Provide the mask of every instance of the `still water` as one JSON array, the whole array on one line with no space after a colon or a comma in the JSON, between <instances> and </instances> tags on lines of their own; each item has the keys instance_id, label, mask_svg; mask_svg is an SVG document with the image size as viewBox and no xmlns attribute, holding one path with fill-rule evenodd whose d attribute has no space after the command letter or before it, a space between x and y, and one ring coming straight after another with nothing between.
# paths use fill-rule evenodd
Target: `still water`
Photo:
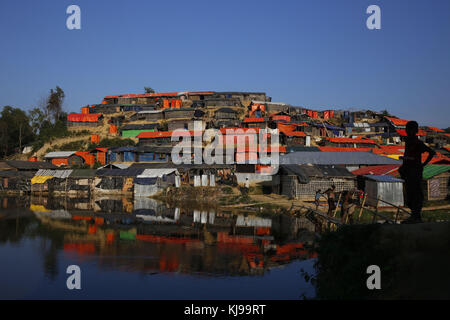
<instances>
[{"instance_id":1,"label":"still water","mask_svg":"<svg viewBox=\"0 0 450 320\"><path fill-rule=\"evenodd\" d=\"M221 210L185 208L170 208L163 203L150 199L78 199L56 198L2 197L0 203L0 299L281 299L293 299L312 298L315 294L313 286L304 280L301 270L313 275L316 254L313 249L314 229L308 221L288 216L260 217L244 212L229 212ZM69 290L65 284L69 275L65 272L69 265L78 265L81 270L81 290Z\"/></svg>"}]
</instances>

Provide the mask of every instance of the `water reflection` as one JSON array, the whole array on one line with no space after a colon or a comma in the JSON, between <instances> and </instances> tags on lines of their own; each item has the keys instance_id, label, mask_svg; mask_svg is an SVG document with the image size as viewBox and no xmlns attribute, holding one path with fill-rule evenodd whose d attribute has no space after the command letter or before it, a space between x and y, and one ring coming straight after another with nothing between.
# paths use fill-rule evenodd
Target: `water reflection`
<instances>
[{"instance_id":1,"label":"water reflection","mask_svg":"<svg viewBox=\"0 0 450 320\"><path fill-rule=\"evenodd\" d=\"M39 243L46 276L53 280L58 274L58 263L60 254L78 261L94 261L100 269L141 273L145 274L166 273L191 274L212 277L221 276L262 275L272 268L300 259L308 259L316 257L313 247L314 227L309 221L289 216L261 217L241 212L222 211L200 208L171 208L160 202L149 198L136 199L114 198L77 199L36 197L10 198L1 198L2 208L0 218L0 242L19 242L25 238L36 239Z\"/></svg>"}]
</instances>

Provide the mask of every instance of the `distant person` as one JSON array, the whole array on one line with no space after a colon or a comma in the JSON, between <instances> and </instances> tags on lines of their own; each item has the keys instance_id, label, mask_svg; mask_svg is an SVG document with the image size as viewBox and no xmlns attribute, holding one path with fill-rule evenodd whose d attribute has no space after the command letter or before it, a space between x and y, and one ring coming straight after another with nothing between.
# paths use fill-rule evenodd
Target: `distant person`
<instances>
[{"instance_id":1,"label":"distant person","mask_svg":"<svg viewBox=\"0 0 450 320\"><path fill-rule=\"evenodd\" d=\"M331 188L328 189L323 193L327 195L328 203L328 213L327 211L328 216L332 216L333 212L336 208L335 200L336 196L336 194L335 189L336 189L335 185L332 185Z\"/></svg>"},{"instance_id":2,"label":"distant person","mask_svg":"<svg viewBox=\"0 0 450 320\"><path fill-rule=\"evenodd\" d=\"M315 200L314 202L316 206L316 211L317 211L320 205L320 199L322 195L321 190L322 189L318 189L315 194Z\"/></svg>"},{"instance_id":3,"label":"distant person","mask_svg":"<svg viewBox=\"0 0 450 320\"><path fill-rule=\"evenodd\" d=\"M406 204L411 210L411 217L403 222L405 223L414 223L421 222L421 213L424 197L422 189L422 181L423 167L428 164L436 153L417 138L418 128L418 123L415 121L409 121L406 125L406 130L407 136L405 142L405 149L402 166L399 169L400 176L405 182L405 192ZM422 153L428 153L428 157L424 163L422 163Z\"/></svg>"}]
</instances>

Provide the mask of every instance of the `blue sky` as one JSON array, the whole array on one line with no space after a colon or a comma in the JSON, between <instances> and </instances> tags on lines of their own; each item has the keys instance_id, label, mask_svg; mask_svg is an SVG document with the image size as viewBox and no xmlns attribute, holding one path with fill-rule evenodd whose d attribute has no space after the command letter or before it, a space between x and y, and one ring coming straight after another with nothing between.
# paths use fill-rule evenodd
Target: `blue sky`
<instances>
[{"instance_id":1,"label":"blue sky","mask_svg":"<svg viewBox=\"0 0 450 320\"><path fill-rule=\"evenodd\" d=\"M0 5L0 107L7 105L29 109L58 84L66 93L65 111L79 112L81 106L100 102L105 95L143 92L143 86L150 86L161 92L210 90L223 91L264 91L276 101L320 109L331 108L386 109L402 118L418 120L420 124L450 127L450 0L402 0L390 1L364 0L220 1L209 0L163 1L41 0L1 0ZM366 7L375 3L381 7L381 30L367 30L366 25ZM67 30L66 25L66 9L72 3L81 7L81 30Z\"/></svg>"}]
</instances>

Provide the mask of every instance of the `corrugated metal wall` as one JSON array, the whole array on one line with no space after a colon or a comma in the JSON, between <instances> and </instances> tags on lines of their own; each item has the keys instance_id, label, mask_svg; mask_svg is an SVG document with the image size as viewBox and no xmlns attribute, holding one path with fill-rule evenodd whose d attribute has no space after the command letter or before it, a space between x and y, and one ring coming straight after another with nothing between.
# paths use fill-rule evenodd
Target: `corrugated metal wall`
<instances>
[{"instance_id":1,"label":"corrugated metal wall","mask_svg":"<svg viewBox=\"0 0 450 320\"><path fill-rule=\"evenodd\" d=\"M394 205L399 206L404 206L403 189L403 182L380 182L368 180L366 182L365 191L367 195L366 203L371 206L376 206L378 197L382 200L386 201ZM390 206L380 202L379 206L382 207Z\"/></svg>"}]
</instances>

